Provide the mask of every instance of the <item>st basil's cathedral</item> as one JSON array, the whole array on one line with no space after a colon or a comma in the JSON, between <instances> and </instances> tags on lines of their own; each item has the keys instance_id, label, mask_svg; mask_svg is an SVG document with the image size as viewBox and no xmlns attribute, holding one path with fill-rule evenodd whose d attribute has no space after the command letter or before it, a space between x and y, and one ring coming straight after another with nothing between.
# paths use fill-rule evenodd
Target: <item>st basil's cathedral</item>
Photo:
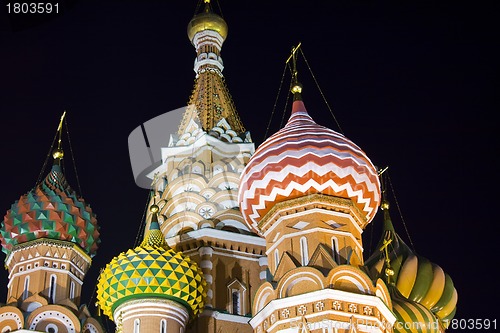
<instances>
[{"instance_id":1,"label":"st basil's cathedral","mask_svg":"<svg viewBox=\"0 0 500 333\"><path fill-rule=\"evenodd\" d=\"M188 38L196 50L194 87L178 130L161 151L162 163L147 174L152 186L143 240L140 245L118 254L101 270L96 288L97 312L93 314L82 300L82 284L100 244L99 226L94 211L66 180L61 164L64 154L61 145L62 118L58 130L59 140L54 150L51 170L7 209L0 230L0 238L8 272L7 299L0 306L0 332L105 333L105 320L111 320L118 333L239 333L444 332L454 316L458 297L451 278L440 266L417 254L402 240L392 225L383 171L375 167L362 149L342 134L318 124L308 113L296 71L296 47L291 55L293 104L287 124L256 148L250 133L241 121L224 79L221 50L228 33L228 26L222 17L215 13L209 0L188 24ZM377 213L383 215L383 232L376 250L364 257L362 233Z\"/></svg>"}]
</instances>

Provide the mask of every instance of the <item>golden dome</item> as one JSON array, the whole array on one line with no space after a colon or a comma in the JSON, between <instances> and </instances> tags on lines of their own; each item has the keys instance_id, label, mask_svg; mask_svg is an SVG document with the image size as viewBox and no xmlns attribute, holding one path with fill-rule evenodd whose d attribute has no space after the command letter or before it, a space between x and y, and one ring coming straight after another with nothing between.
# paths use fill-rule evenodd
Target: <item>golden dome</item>
<instances>
[{"instance_id":1,"label":"golden dome","mask_svg":"<svg viewBox=\"0 0 500 333\"><path fill-rule=\"evenodd\" d=\"M212 12L208 6L207 6L204 12L201 13L194 16L188 25L187 31L188 35L190 41L193 41L194 36L199 32L206 30L210 30L218 32L225 41L228 31L228 27L226 23L223 18L216 14Z\"/></svg>"}]
</instances>

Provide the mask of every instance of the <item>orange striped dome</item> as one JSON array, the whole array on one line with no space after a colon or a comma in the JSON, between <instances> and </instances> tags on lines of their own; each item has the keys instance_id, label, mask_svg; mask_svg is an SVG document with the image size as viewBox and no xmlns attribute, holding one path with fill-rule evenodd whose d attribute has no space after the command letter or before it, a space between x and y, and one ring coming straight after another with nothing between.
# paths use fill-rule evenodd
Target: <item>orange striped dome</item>
<instances>
[{"instance_id":1,"label":"orange striped dome","mask_svg":"<svg viewBox=\"0 0 500 333\"><path fill-rule=\"evenodd\" d=\"M239 194L240 209L248 225L259 233L258 224L261 219L276 203L295 198L317 193L351 199L364 215L366 219L366 224L372 220L380 203L380 185L376 169L364 152L355 144L344 136L332 130L316 124L307 112L303 102L296 99L293 104L292 113L285 127L267 139L256 151L242 173Z\"/></svg>"}]
</instances>

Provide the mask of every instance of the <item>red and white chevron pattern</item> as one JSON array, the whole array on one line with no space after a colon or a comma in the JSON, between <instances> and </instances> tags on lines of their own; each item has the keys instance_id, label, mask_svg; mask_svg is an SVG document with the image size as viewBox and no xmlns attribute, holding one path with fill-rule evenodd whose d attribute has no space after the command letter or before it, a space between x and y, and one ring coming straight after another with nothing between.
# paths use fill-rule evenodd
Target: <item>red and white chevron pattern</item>
<instances>
[{"instance_id":1,"label":"red and white chevron pattern","mask_svg":"<svg viewBox=\"0 0 500 333\"><path fill-rule=\"evenodd\" d=\"M318 193L351 199L365 214L368 222L372 221L380 202L380 185L376 169L363 151L351 141L342 135L332 130L316 124L308 114L302 101L295 101L293 105L292 114L286 126L266 140L256 151L242 173L239 194L240 209L248 225L259 233L257 226L260 220L276 203L310 194Z\"/></svg>"}]
</instances>

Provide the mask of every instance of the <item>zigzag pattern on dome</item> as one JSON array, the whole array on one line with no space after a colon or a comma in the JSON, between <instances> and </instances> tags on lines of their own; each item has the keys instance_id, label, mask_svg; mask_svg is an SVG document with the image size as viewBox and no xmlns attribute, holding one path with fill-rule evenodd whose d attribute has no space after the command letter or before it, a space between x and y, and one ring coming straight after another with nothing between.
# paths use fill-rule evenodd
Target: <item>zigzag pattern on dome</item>
<instances>
[{"instance_id":1,"label":"zigzag pattern on dome","mask_svg":"<svg viewBox=\"0 0 500 333\"><path fill-rule=\"evenodd\" d=\"M256 151L247 165L242 175L239 197L242 212L249 225L257 231L257 226L261 218L278 202L314 193L319 193L351 199L365 215L367 224L373 219L380 201L380 185L376 169L362 150L352 142L337 132L316 124L308 114L301 100L296 100L293 105L292 115L285 127L266 140Z\"/></svg>"},{"instance_id":2,"label":"zigzag pattern on dome","mask_svg":"<svg viewBox=\"0 0 500 333\"><path fill-rule=\"evenodd\" d=\"M11 205L11 209L7 211L0 229L3 250L6 254L10 253L15 245L36 239L45 238L67 241L78 244L91 256L95 255L99 242L99 228L94 214L90 206L69 186L59 165L54 165L49 173L42 182Z\"/></svg>"},{"instance_id":3,"label":"zigzag pattern on dome","mask_svg":"<svg viewBox=\"0 0 500 333\"><path fill-rule=\"evenodd\" d=\"M289 199L299 197L313 193L319 193L336 196L355 198L359 208L369 216L376 212L375 208L370 206L374 197L363 197L367 191L363 189L355 190L356 187L363 187L366 181L356 182L356 178L363 178L364 174L348 173L352 170L339 168L337 164L329 162L319 167L316 163L308 162L300 167L288 165L280 171L276 171L266 172L265 178L260 181L254 181L248 190L252 193L259 193L261 190L269 195L258 195L248 208L246 200L242 205L242 209L250 208L252 212L249 216L254 222L253 227L258 227L256 222L267 213L269 204L281 201L280 197ZM345 177L339 177L335 180L331 179L343 173L347 173ZM287 184L286 188L277 187L281 184ZM307 154L301 157L307 160ZM339 185L340 180L345 183Z\"/></svg>"}]
</instances>

